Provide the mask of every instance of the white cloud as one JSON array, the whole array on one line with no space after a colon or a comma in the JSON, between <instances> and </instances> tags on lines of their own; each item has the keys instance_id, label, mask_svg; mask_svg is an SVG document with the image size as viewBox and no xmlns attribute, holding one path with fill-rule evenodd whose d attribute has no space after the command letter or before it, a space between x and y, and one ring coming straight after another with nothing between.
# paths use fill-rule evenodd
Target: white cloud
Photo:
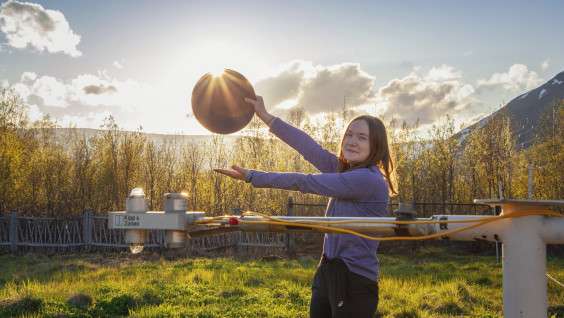
<instances>
[{"instance_id":1,"label":"white cloud","mask_svg":"<svg viewBox=\"0 0 564 318\"><path fill-rule=\"evenodd\" d=\"M299 99L299 103L306 109L315 113L338 109L342 106L344 97L349 105L359 106L373 102L374 93L371 89L375 78L361 70L359 64L347 63L326 67L318 67L315 75L302 83Z\"/></svg>"},{"instance_id":2,"label":"white cloud","mask_svg":"<svg viewBox=\"0 0 564 318\"><path fill-rule=\"evenodd\" d=\"M458 79L462 77L461 73L460 71L456 72L452 66L449 66L445 64L444 64L440 67L436 68L434 67L430 70L425 78L426 81L436 81L441 80Z\"/></svg>"},{"instance_id":3,"label":"white cloud","mask_svg":"<svg viewBox=\"0 0 564 318\"><path fill-rule=\"evenodd\" d=\"M46 106L51 106L64 108L69 105L68 98L68 87L62 82L53 77L47 76L42 76L34 81L31 87L31 93L41 98L43 102Z\"/></svg>"},{"instance_id":4,"label":"white cloud","mask_svg":"<svg viewBox=\"0 0 564 318\"><path fill-rule=\"evenodd\" d=\"M0 88L9 88L10 86L10 84L8 80L6 79L4 79L0 81Z\"/></svg>"},{"instance_id":5,"label":"white cloud","mask_svg":"<svg viewBox=\"0 0 564 318\"><path fill-rule=\"evenodd\" d=\"M439 68L433 68L424 76L420 76L415 72L403 78L390 81L385 87L380 88L377 95L378 103L384 108L383 115L386 118L395 118L401 121L406 120L411 122L418 118L421 125L431 124L438 120L439 118L448 114L454 117L467 110L471 106L478 102L471 97L475 91L473 87L457 79L461 77L461 72L456 72L452 67L444 65Z\"/></svg>"},{"instance_id":6,"label":"white cloud","mask_svg":"<svg viewBox=\"0 0 564 318\"><path fill-rule=\"evenodd\" d=\"M70 87L72 87L72 99L77 102L83 105L96 106L100 105L118 107L129 110L139 105L145 104L147 97L153 89L147 85L141 84L132 80L120 81L109 78L104 72L96 75L88 74L82 74L71 80Z\"/></svg>"},{"instance_id":7,"label":"white cloud","mask_svg":"<svg viewBox=\"0 0 564 318\"><path fill-rule=\"evenodd\" d=\"M361 70L360 65L353 63L346 63L328 66L314 65L310 62L302 61L296 61L284 65L277 75L261 80L254 84L257 93L263 95L267 104L271 106L280 105L281 110L291 108L290 101L295 101L295 105L303 106L305 110L313 114L321 113L340 109L345 97L348 105L359 106L373 102L374 93L371 89L374 81L374 77Z\"/></svg>"},{"instance_id":8,"label":"white cloud","mask_svg":"<svg viewBox=\"0 0 564 318\"><path fill-rule=\"evenodd\" d=\"M305 75L305 70L303 70L304 62L299 61L297 62L285 65L280 69L279 73L274 76L260 80L253 85L257 94L262 95L268 106L276 106L282 103L286 106L284 108L290 107L296 104L287 106L288 100L295 100L297 104L297 99L300 89L301 82Z\"/></svg>"},{"instance_id":9,"label":"white cloud","mask_svg":"<svg viewBox=\"0 0 564 318\"><path fill-rule=\"evenodd\" d=\"M22 82L31 82L37 79L37 74L34 72L24 72L20 77Z\"/></svg>"},{"instance_id":10,"label":"white cloud","mask_svg":"<svg viewBox=\"0 0 564 318\"><path fill-rule=\"evenodd\" d=\"M48 76L39 76L35 73L31 72L26 72L21 75L20 82L13 85L24 99L34 96L41 100L41 106L67 108L71 105L79 105L83 107L90 107L103 106L120 108L128 111L139 105L144 105L148 96L152 94L153 88L145 84L141 84L132 80L120 81L108 77L105 73L93 74L82 74L73 79L67 80L63 80Z\"/></svg>"},{"instance_id":11,"label":"white cloud","mask_svg":"<svg viewBox=\"0 0 564 318\"><path fill-rule=\"evenodd\" d=\"M541 65L542 70L544 70L548 69L548 68L550 65L550 60L551 62L550 58L547 58Z\"/></svg>"},{"instance_id":12,"label":"white cloud","mask_svg":"<svg viewBox=\"0 0 564 318\"><path fill-rule=\"evenodd\" d=\"M32 122L40 120L44 117L45 114L42 112L41 111L37 105L30 105L28 114L30 122Z\"/></svg>"},{"instance_id":13,"label":"white cloud","mask_svg":"<svg viewBox=\"0 0 564 318\"><path fill-rule=\"evenodd\" d=\"M6 86L4 87L11 87L15 89L15 91L19 93L23 100L27 100L31 94L31 90L27 85L20 83L16 83L12 85L7 81L6 82Z\"/></svg>"},{"instance_id":14,"label":"white cloud","mask_svg":"<svg viewBox=\"0 0 564 318\"><path fill-rule=\"evenodd\" d=\"M116 115L107 110L106 111L98 112L92 111L78 115L72 115L66 114L62 116L60 123L63 128L70 125L75 125L80 128L86 127L95 128L100 128L105 119L111 115Z\"/></svg>"},{"instance_id":15,"label":"white cloud","mask_svg":"<svg viewBox=\"0 0 564 318\"><path fill-rule=\"evenodd\" d=\"M489 80L485 80L481 79L477 81L477 88L484 88L500 86L504 89L513 92L517 92L524 89L527 90L533 89L542 83L542 78L540 78L536 72L528 70L527 66L520 64L513 64L507 73L494 73Z\"/></svg>"},{"instance_id":16,"label":"white cloud","mask_svg":"<svg viewBox=\"0 0 564 318\"><path fill-rule=\"evenodd\" d=\"M60 11L44 9L41 5L32 3L13 1L8 1L0 6L0 29L5 35L8 40L8 44L13 47L22 49L30 45L36 50L40 52L46 50L51 53L62 52L73 57L81 56L82 54L76 47L80 41L81 37L72 31L68 22Z\"/></svg>"},{"instance_id":17,"label":"white cloud","mask_svg":"<svg viewBox=\"0 0 564 318\"><path fill-rule=\"evenodd\" d=\"M140 126L147 127L151 124L158 125L163 129L163 124L171 119L170 113L162 111L162 106L169 107L168 102L149 85L136 82L132 80L121 81L111 78L103 72L96 74L82 74L72 79L64 80L49 76L41 76L32 72L26 72L21 75L19 82L5 85L13 87L30 107L30 118L37 120L48 114L60 124L66 126L73 123L80 127L99 128L104 118L112 114L122 129L134 130ZM174 116L175 120L184 116Z\"/></svg>"},{"instance_id":18,"label":"white cloud","mask_svg":"<svg viewBox=\"0 0 564 318\"><path fill-rule=\"evenodd\" d=\"M374 113L381 109L386 118L394 117L399 120L413 121L419 117L421 125L431 124L447 114L453 117L459 117L468 112L470 107L479 103L473 97L475 90L472 85L462 82L462 73L447 65L432 68L420 76L421 67L413 67L414 72L403 78L393 80L376 92L372 88L375 77L363 72L358 64L349 63L327 66L322 66L302 61L295 61L283 66L277 75L261 80L254 84L256 92L264 96L267 107L281 115L294 105L302 106L312 116L322 115L333 110L340 110L346 96L346 102L363 112Z\"/></svg>"}]
</instances>

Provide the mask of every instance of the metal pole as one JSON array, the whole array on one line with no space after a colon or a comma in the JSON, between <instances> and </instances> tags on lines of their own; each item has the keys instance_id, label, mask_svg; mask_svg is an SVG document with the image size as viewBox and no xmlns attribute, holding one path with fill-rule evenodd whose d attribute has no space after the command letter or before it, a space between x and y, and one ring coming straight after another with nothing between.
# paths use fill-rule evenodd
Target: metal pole
<instances>
[{"instance_id":1,"label":"metal pole","mask_svg":"<svg viewBox=\"0 0 564 318\"><path fill-rule=\"evenodd\" d=\"M497 263L500 263L501 259L500 258L500 244L499 242L495 242L496 255L496 259ZM493 212L496 216L500 214L501 208L500 206L493 206ZM495 199L495 189L492 189L492 199Z\"/></svg>"},{"instance_id":2,"label":"metal pole","mask_svg":"<svg viewBox=\"0 0 564 318\"><path fill-rule=\"evenodd\" d=\"M537 215L531 215L505 219L502 238L503 268L503 304L505 317L547 317L546 249L546 243L553 243L560 244L564 243L564 223L561 218L548 217ZM498 205L502 207L502 215L530 209L542 209L548 206L564 206L564 201L554 200L476 200L473 202L491 205Z\"/></svg>"},{"instance_id":3,"label":"metal pole","mask_svg":"<svg viewBox=\"0 0 564 318\"><path fill-rule=\"evenodd\" d=\"M242 233L240 232L234 232L233 234L233 238L234 242L233 243L236 249L236 251L239 255L240 254L243 252L243 249L241 245L242 235ZM240 208L233 208L233 214L236 215L241 215L242 213L242 209Z\"/></svg>"},{"instance_id":4,"label":"metal pole","mask_svg":"<svg viewBox=\"0 0 564 318\"><path fill-rule=\"evenodd\" d=\"M505 317L547 317L547 292L546 269L546 245L538 234L543 230L538 227L544 216L527 216L508 220L510 225L505 228L502 247L503 263L503 303Z\"/></svg>"},{"instance_id":5,"label":"metal pole","mask_svg":"<svg viewBox=\"0 0 564 318\"><path fill-rule=\"evenodd\" d=\"M85 248L85 252L90 252L91 244L91 222L92 210L84 210L83 223L83 240Z\"/></svg>"},{"instance_id":6,"label":"metal pole","mask_svg":"<svg viewBox=\"0 0 564 318\"><path fill-rule=\"evenodd\" d=\"M532 163L529 163L529 184L528 195L528 199L531 200L532 198Z\"/></svg>"},{"instance_id":7,"label":"metal pole","mask_svg":"<svg viewBox=\"0 0 564 318\"><path fill-rule=\"evenodd\" d=\"M286 238L286 244L288 256L291 257L295 256L295 234L291 233L287 233L285 234ZM288 198L287 211L287 216L291 217L294 216L294 210L293 199L291 196Z\"/></svg>"},{"instance_id":8,"label":"metal pole","mask_svg":"<svg viewBox=\"0 0 564 318\"><path fill-rule=\"evenodd\" d=\"M163 253L165 249L164 242L164 237L165 231L161 229L156 231L157 236L157 240L160 252Z\"/></svg>"},{"instance_id":9,"label":"metal pole","mask_svg":"<svg viewBox=\"0 0 564 318\"><path fill-rule=\"evenodd\" d=\"M10 252L14 254L17 252L17 241L18 237L17 232L17 219L18 211L16 210L12 210L9 220L9 236L11 245L10 246Z\"/></svg>"}]
</instances>

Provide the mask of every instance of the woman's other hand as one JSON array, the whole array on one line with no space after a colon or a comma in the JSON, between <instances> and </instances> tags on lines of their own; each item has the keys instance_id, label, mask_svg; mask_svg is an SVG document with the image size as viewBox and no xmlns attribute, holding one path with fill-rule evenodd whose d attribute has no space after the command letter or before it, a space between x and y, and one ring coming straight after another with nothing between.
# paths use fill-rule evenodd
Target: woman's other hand
<instances>
[{"instance_id":1,"label":"woman's other hand","mask_svg":"<svg viewBox=\"0 0 564 318\"><path fill-rule=\"evenodd\" d=\"M231 168L233 170L221 169L213 169L214 172L222 174L238 180L246 180L247 177L250 171L250 170L236 166L237 165L232 165Z\"/></svg>"}]
</instances>

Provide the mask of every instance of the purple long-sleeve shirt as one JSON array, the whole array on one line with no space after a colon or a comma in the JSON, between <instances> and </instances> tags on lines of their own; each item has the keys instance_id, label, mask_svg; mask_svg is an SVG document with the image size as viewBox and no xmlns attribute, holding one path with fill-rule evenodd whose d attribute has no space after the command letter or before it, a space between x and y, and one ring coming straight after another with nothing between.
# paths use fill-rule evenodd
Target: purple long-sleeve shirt
<instances>
[{"instance_id":1,"label":"purple long-sleeve shirt","mask_svg":"<svg viewBox=\"0 0 564 318\"><path fill-rule=\"evenodd\" d=\"M299 191L303 193L311 193L330 197L326 212L326 217L387 217L389 194L387 183L378 167L360 168L341 173L337 173L338 157L325 149L304 132L292 126L277 118L270 127L270 131L298 152L321 172L320 174L281 173L254 171L251 180L253 186L259 188L274 188ZM341 258L352 272L376 281L378 280L378 260L375 253L380 242L373 241L349 234L325 234L323 251L328 258Z\"/></svg>"}]
</instances>

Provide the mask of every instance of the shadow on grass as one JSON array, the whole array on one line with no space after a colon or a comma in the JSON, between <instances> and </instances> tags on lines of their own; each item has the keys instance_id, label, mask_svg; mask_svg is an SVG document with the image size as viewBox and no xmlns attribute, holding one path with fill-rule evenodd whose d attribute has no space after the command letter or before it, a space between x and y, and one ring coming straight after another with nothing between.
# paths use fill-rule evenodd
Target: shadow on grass
<instances>
[{"instance_id":1,"label":"shadow on grass","mask_svg":"<svg viewBox=\"0 0 564 318\"><path fill-rule=\"evenodd\" d=\"M26 313L33 313L37 312L41 308L43 304L43 300L39 298L30 297L26 296L26 297L15 299L10 299L4 300L0 302L0 317L9 317Z\"/></svg>"}]
</instances>

